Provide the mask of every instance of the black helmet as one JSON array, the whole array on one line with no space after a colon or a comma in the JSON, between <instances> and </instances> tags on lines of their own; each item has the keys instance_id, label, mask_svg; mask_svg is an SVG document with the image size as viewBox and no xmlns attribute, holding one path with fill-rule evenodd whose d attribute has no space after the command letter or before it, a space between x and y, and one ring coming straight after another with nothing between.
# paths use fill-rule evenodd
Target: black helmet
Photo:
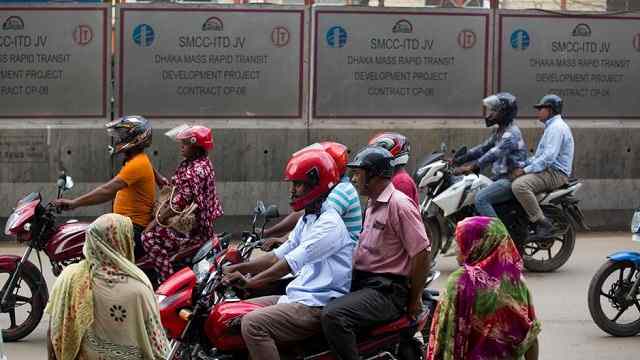
<instances>
[{"instance_id":1,"label":"black helmet","mask_svg":"<svg viewBox=\"0 0 640 360\"><path fill-rule=\"evenodd\" d=\"M133 150L146 148L151 144L152 136L152 129L148 120L141 116L132 115L130 116L125 116L108 123L105 125L110 136L114 138L115 143L115 147L109 147L109 151L112 155Z\"/></svg>"},{"instance_id":2,"label":"black helmet","mask_svg":"<svg viewBox=\"0 0 640 360\"><path fill-rule=\"evenodd\" d=\"M368 177L381 176L379 177L390 178L393 176L393 170L394 168L393 163L394 157L389 151L381 147L375 146L367 146L359 151L355 156L352 161L347 164L347 167L352 168L366 169Z\"/></svg>"},{"instance_id":3,"label":"black helmet","mask_svg":"<svg viewBox=\"0 0 640 360\"><path fill-rule=\"evenodd\" d=\"M518 109L517 100L515 96L507 92L501 92L487 97L483 99L483 105L488 109L489 113L485 119L487 128L496 124L501 125L506 125L512 122L517 115Z\"/></svg>"},{"instance_id":4,"label":"black helmet","mask_svg":"<svg viewBox=\"0 0 640 360\"><path fill-rule=\"evenodd\" d=\"M560 97L554 94L547 94L541 98L538 104L534 105L534 108L538 109L543 108L550 108L554 116L562 113L563 101Z\"/></svg>"}]
</instances>

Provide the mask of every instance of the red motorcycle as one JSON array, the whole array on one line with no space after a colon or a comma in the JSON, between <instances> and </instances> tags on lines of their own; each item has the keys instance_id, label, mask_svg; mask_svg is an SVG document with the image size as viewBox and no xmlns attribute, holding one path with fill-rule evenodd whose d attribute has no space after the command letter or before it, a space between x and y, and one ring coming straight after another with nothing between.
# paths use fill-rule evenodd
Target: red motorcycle
<instances>
[{"instance_id":1,"label":"red motorcycle","mask_svg":"<svg viewBox=\"0 0 640 360\"><path fill-rule=\"evenodd\" d=\"M236 293L236 290L223 284L223 266L246 261L254 249L261 246L260 236L252 231L243 233L243 238L240 244L227 247L220 251L212 251L199 261L193 268L184 268L165 281L156 292L158 298L162 323L172 343L171 350L167 359L196 360L235 360L248 358L247 350L240 333L240 321L244 315L261 307L242 300L247 294ZM424 358L424 344L413 336L424 329L429 329L437 302L438 292L425 289L423 296L424 309L416 321L412 321L407 315L391 323L370 330L361 336L358 345L363 358L368 360L381 359L419 360ZM319 336L299 343L289 344L279 347L282 357L288 359L323 360L332 360L336 358L328 348L323 337ZM427 285L439 276L438 271L429 276Z\"/></svg>"},{"instance_id":2,"label":"red motorcycle","mask_svg":"<svg viewBox=\"0 0 640 360\"><path fill-rule=\"evenodd\" d=\"M42 318L44 309L48 301L48 288L41 271L43 265L39 254L42 252L49 257L53 274L57 277L66 265L78 262L84 257L82 251L85 239L85 232L89 224L71 220L58 225L55 216L61 212L51 203L43 206L41 194L33 192L18 201L15 209L6 222L5 234L16 237L18 242L27 243L28 247L22 257L6 254L0 255L0 276L4 283L0 291L0 307L2 336L5 341L16 341L30 334L36 327ZM183 249L171 259L175 269L179 269L191 263L191 259L201 246L197 245ZM57 182L59 199L63 192L73 187L73 179L62 174ZM152 271L154 265L146 255L135 264L146 272ZM39 269L29 259L33 250L38 252ZM205 245L211 248L219 245L219 241L215 239ZM7 322L4 314L8 315Z\"/></svg>"}]
</instances>

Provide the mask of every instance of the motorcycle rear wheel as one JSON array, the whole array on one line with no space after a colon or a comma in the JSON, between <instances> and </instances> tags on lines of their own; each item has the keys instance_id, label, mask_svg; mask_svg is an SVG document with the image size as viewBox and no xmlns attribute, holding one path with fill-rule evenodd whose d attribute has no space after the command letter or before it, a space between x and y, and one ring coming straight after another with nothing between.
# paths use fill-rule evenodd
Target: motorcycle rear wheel
<instances>
[{"instance_id":1,"label":"motorcycle rear wheel","mask_svg":"<svg viewBox=\"0 0 640 360\"><path fill-rule=\"evenodd\" d=\"M576 231L573 222L569 220L565 213L558 209L554 208L543 208L545 216L552 221L555 232L560 234L560 236L550 239L551 243L549 246L543 242L527 243L523 245L523 254L524 265L526 269L532 272L552 272L563 266L570 258L574 250L576 237ZM548 258L543 260L533 257L540 252L548 254ZM556 243L560 243L560 247L554 255L552 251Z\"/></svg>"},{"instance_id":2,"label":"motorcycle rear wheel","mask_svg":"<svg viewBox=\"0 0 640 360\"><path fill-rule=\"evenodd\" d=\"M640 276L640 271L635 264L628 262L616 262L609 260L602 265L591 280L588 292L588 304L590 313L592 318L598 327L609 334L618 337L626 337L633 336L640 333L640 298L638 293L634 294L633 300L629 301L624 298L631 288L636 277ZM638 315L635 320L624 324L618 322L622 315L630 310ZM612 319L608 317L603 306L604 299L616 315ZM611 275L619 273L613 276L615 282L608 286L608 290L602 288L605 282Z\"/></svg>"},{"instance_id":3,"label":"motorcycle rear wheel","mask_svg":"<svg viewBox=\"0 0 640 360\"><path fill-rule=\"evenodd\" d=\"M33 265L29 266L25 262L20 272L16 285L13 290L13 295L10 295L8 302L10 305L6 308L0 309L3 319L0 323L2 327L2 337L5 342L13 342L21 339L27 336L37 327L41 320L48 298L46 283L40 271ZM15 309L28 304L31 308L24 320L18 324ZM7 285L12 273L0 270L0 274L6 274L5 286ZM4 287L0 291L0 300L6 290ZM28 293L24 291L25 283L29 291ZM6 320L7 317L9 321L7 325ZM6 324L8 327L4 328Z\"/></svg>"}]
</instances>

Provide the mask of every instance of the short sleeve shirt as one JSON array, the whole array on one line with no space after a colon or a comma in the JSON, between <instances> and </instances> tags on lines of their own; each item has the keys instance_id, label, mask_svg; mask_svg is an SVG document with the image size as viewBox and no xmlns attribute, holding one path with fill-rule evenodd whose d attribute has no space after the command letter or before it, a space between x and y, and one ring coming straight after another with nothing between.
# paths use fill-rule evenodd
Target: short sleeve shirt
<instances>
[{"instance_id":1,"label":"short sleeve shirt","mask_svg":"<svg viewBox=\"0 0 640 360\"><path fill-rule=\"evenodd\" d=\"M369 200L369 205L366 211L363 229L354 257L354 269L374 273L382 273L409 276L412 258L425 249L430 249L430 242L426 234L424 226L417 207L405 194L395 188L393 184L389 184L376 200Z\"/></svg>"},{"instance_id":2,"label":"short sleeve shirt","mask_svg":"<svg viewBox=\"0 0 640 360\"><path fill-rule=\"evenodd\" d=\"M323 208L332 208L336 210L343 220L352 239L357 242L362 229L362 213L359 196L357 191L350 181L348 177L344 176L341 180L332 190L329 194L323 205Z\"/></svg>"},{"instance_id":3,"label":"short sleeve shirt","mask_svg":"<svg viewBox=\"0 0 640 360\"><path fill-rule=\"evenodd\" d=\"M116 177L124 182L128 185L117 192L113 206L113 211L118 214L130 217L133 223L145 227L151 222L152 214L155 198L155 179L152 165L147 155L143 153L139 153L127 161Z\"/></svg>"}]
</instances>

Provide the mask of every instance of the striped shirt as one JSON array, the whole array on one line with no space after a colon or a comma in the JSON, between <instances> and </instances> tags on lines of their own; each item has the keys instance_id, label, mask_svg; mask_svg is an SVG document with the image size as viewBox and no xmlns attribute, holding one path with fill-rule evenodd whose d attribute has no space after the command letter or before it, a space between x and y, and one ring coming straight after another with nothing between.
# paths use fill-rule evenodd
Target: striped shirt
<instances>
[{"instance_id":1,"label":"striped shirt","mask_svg":"<svg viewBox=\"0 0 640 360\"><path fill-rule=\"evenodd\" d=\"M351 184L350 180L347 176L343 176L340 182L332 190L323 204L323 212L328 207L335 209L343 220L352 239L357 243L362 227L362 215L361 206L358 193L354 186Z\"/></svg>"}]
</instances>

